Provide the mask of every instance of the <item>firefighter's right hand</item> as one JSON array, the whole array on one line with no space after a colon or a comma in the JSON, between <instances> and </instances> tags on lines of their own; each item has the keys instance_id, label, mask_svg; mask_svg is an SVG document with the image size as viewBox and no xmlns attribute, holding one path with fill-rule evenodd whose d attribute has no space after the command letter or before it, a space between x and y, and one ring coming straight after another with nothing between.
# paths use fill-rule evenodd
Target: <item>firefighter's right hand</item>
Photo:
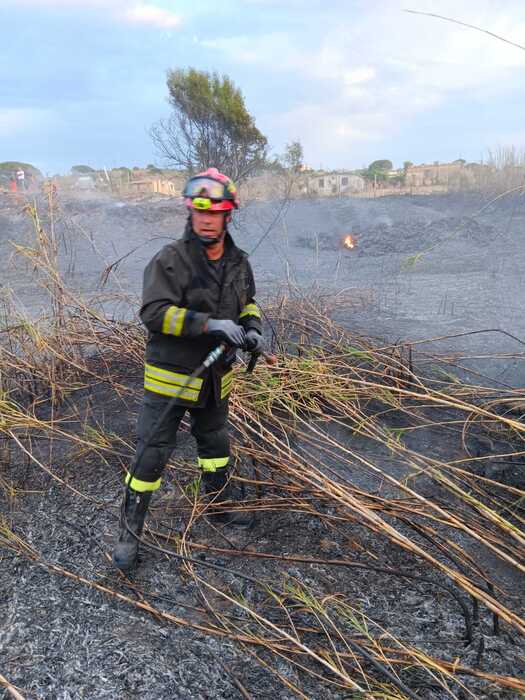
<instances>
[{"instance_id":1,"label":"firefighter's right hand","mask_svg":"<svg viewBox=\"0 0 525 700\"><path fill-rule=\"evenodd\" d=\"M237 347L244 347L246 340L246 335L243 327L230 320L225 320L209 319L207 322L207 333L218 337L230 345Z\"/></svg>"}]
</instances>

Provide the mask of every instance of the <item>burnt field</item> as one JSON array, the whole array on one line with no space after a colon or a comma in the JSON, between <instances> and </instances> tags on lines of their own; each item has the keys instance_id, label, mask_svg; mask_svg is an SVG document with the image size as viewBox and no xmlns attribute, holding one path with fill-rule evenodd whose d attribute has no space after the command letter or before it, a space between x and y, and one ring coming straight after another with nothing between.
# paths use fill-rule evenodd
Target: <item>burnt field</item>
<instances>
[{"instance_id":1,"label":"burnt field","mask_svg":"<svg viewBox=\"0 0 525 700\"><path fill-rule=\"evenodd\" d=\"M524 297L525 293L525 197L496 199L471 193L430 196L407 196L367 199L333 199L246 203L230 229L238 245L251 254L261 300L291 286L306 290L316 285L320 294L344 291L354 298L351 315L340 317L347 328L395 341L420 340L490 329L490 333L478 334L434 344L434 350L476 355L476 370L484 370L515 386L524 385L523 363L507 356L501 366L478 356L486 352L520 353L522 346L497 331L503 330L522 339L525 335ZM182 232L186 215L179 200L124 202L100 197L95 200L78 198L61 201L54 220L57 236L63 243L59 255L65 282L88 298L93 297L111 317L128 318L136 311L145 264L160 247ZM34 225L28 216L6 198L0 206L0 245L6 265L2 288L13 291L30 313L40 308L43 297L29 267L14 255L13 242L23 245L34 238ZM344 248L341 242L347 234L353 234L356 246L352 251ZM106 277L103 269L118 261Z\"/></svg>"},{"instance_id":2,"label":"burnt field","mask_svg":"<svg viewBox=\"0 0 525 700\"><path fill-rule=\"evenodd\" d=\"M185 428L153 506L146 533L140 568L128 579L117 573L108 560L116 530L123 473L134 451L136 415L140 400L144 334L136 319L143 267L157 249L182 232L186 212L176 200L129 202L61 198L57 201L0 202L0 244L4 258L0 414L0 685L27 698L431 698L520 698L525 691L524 458L525 373L524 266L525 200L448 194L444 196L247 203L231 230L237 243L250 253L277 367L260 364L251 376L239 362L232 411L237 490L257 519L247 533L213 529L199 498L193 441ZM347 250L341 241L350 234L356 247Z\"/></svg>"}]
</instances>

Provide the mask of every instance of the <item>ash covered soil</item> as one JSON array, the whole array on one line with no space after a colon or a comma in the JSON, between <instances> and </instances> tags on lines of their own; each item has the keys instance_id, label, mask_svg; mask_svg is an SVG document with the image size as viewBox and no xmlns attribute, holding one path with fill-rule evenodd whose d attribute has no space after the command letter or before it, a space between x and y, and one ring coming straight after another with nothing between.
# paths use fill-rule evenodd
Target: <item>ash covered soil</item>
<instances>
[{"instance_id":1,"label":"ash covered soil","mask_svg":"<svg viewBox=\"0 0 525 700\"><path fill-rule=\"evenodd\" d=\"M276 675L298 687L306 698L348 699L350 690L338 690L251 645L232 641L188 625L224 624L241 632L250 616L196 583L177 561L155 551L141 550L139 569L126 580L108 560L115 539L125 456L103 465L91 456L86 461L54 442L51 462L54 479L32 464L21 465L18 454L2 466L2 477L17 486L17 495L2 502L0 508L15 532L40 554L38 564L0 549L0 653L2 674L28 698L92 699L127 698L279 698L288 700L297 697ZM451 594L447 580L415 557L355 522L343 523L335 529L321 519L289 509L260 513L251 531L217 530L202 516L186 531L190 508L183 494L196 476L194 443L186 428L180 434L176 458L165 474L162 489L154 498L147 539L163 547L163 535L186 537L193 545L189 551L194 557L228 568L223 573L196 566L196 572L211 584L282 626L282 614L263 586L300 585L321 599L337 591L367 617L398 638L436 658L488 673L519 677L525 671L523 638L503 622L495 636L493 616L482 606L475 621L466 595ZM79 393L62 413L128 441L133 434L138 402L121 400L110 387L101 385ZM483 552L474 557L480 564L491 566L491 577L502 590L499 598L519 613L525 594L524 580ZM399 674L416 698L435 700L451 697L428 675L415 667ZM347 443L392 475L402 469L387 451L347 433ZM413 449L422 449L425 439L437 458L448 459L464 456L459 440L443 442L441 433L429 431L413 441ZM465 675L460 680L475 698L516 700L522 695ZM244 498L282 498L278 477L262 467L263 492L258 494L248 485ZM370 493L388 496L381 478L373 483L357 471L348 480ZM34 446L34 455L45 464L49 462L49 444ZM241 457L237 472L248 479L253 475L251 463ZM330 565L278 559L297 556L332 561ZM311 616L294 615L294 624L305 629L312 625ZM318 633L301 635L316 650L321 642ZM396 523L399 530L426 547L428 542ZM317 510L329 517L339 515L336 508L320 505ZM518 471L524 465L516 464L516 484L524 485ZM343 561L364 565L362 569L342 566ZM139 381L128 385L140 397ZM452 685L460 698L472 697ZM316 497L308 490L295 496ZM236 572L260 582L240 578ZM259 660L274 667L271 672ZM319 673L324 669L307 664Z\"/></svg>"},{"instance_id":2,"label":"ash covered soil","mask_svg":"<svg viewBox=\"0 0 525 700\"><path fill-rule=\"evenodd\" d=\"M0 672L28 698L145 698L291 698L297 695L254 657L270 662L264 651L180 624L177 619L204 626L218 620L206 610L210 604L233 625L246 623L242 613L215 597L208 600L180 564L157 552L142 552L140 569L126 582L107 561L115 535L126 454L107 465L71 453L70 446L33 444L34 454L46 465L49 460L62 484L16 454L0 463L0 476L17 487L16 498L0 490L0 509L14 528L43 558L38 564L0 549ZM525 199L488 206L480 196L448 196L297 201L285 206L273 227L280 203L248 203L231 231L237 243L249 252L258 246L251 259L262 298L294 285L317 294L350 290L357 301L350 314L339 311L336 319L353 330L386 340L420 340L484 329L500 329L524 340ZM264 581L278 581L284 574L325 596L339 590L385 629L434 656L500 675L523 676L524 642L506 625L495 637L492 617L484 608L467 641L467 624L458 601L437 585L446 581L405 552L357 524L329 530L323 521L292 511L260 515L252 531L220 534L201 517L190 531L194 555ZM139 203L77 199L64 201L55 227L67 246L61 262L68 282L86 296L100 294L103 267L138 247L108 278L100 308L110 316L127 319L134 304L137 309L143 266L162 245L182 232L186 213L177 200ZM469 368L513 387L525 386L523 345L500 332L431 342L428 351L449 355L462 364L465 377L474 380ZM102 384L76 394L74 404L61 407L63 417L74 415L79 426L87 421L133 445L141 379L124 375L119 379L133 389L137 400L124 399ZM149 535L162 546L154 531L181 536L189 511L182 493L195 476L193 442L187 431L181 432L176 458L153 505ZM31 314L39 311L41 294L24 267L9 255L12 243L30 241L31 231L26 215L7 201L0 203L0 246L3 258L11 259L2 285L12 289ZM304 554L321 559L346 559L411 573L412 580L378 571L227 555L207 548L254 551L280 556ZM336 690L274 657L273 667L308 698L350 698L350 691ZM264 592L252 581L202 568L197 570L209 582L265 610ZM521 610L525 593L524 580L499 564L492 573L511 609ZM443 460L464 457L460 439L444 441L441 432L430 430L417 438ZM449 696L416 669L400 675L418 697L436 700ZM519 693L497 689L472 677L461 678L475 698L519 698ZM400 468L389 453L370 446L351 443L392 475ZM48 568L49 563L130 598L126 601ZM381 486L357 474L344 476L371 493ZM356 250L343 250L339 240L350 232L357 240ZM523 464L515 464L512 480L523 489ZM240 473L248 474L252 466L241 458ZM145 599L158 613L137 606ZM270 485L265 495L270 498L279 491ZM469 696L457 688L458 698Z\"/></svg>"}]
</instances>

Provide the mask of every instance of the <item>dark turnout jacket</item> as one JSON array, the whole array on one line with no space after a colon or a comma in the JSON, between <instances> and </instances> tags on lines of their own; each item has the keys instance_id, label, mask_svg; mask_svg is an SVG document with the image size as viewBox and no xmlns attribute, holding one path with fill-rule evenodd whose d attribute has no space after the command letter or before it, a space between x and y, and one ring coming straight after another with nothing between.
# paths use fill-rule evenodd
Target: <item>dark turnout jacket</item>
<instances>
[{"instance_id":1,"label":"dark turnout jacket","mask_svg":"<svg viewBox=\"0 0 525 700\"><path fill-rule=\"evenodd\" d=\"M208 318L228 319L240 324L247 330L254 329L261 333L260 313L255 301L255 285L252 270L245 252L236 247L230 235L226 233L222 267L218 268L209 262L203 247L188 222L183 238L167 245L154 256L144 271L143 296L140 316L149 333L146 350L145 389L154 393L169 396L178 396L176 403L192 407L200 407L206 402L212 390L217 401L226 400L232 385L231 361L221 359L201 376L180 392L187 378L203 361L208 353L220 343L218 339L203 332Z\"/></svg>"}]
</instances>

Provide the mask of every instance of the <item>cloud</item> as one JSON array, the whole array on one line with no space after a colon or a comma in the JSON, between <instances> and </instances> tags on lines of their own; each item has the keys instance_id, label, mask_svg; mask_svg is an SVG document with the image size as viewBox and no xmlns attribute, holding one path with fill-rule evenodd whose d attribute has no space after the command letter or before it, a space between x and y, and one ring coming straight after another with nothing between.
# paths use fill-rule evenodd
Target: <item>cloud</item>
<instances>
[{"instance_id":1,"label":"cloud","mask_svg":"<svg viewBox=\"0 0 525 700\"><path fill-rule=\"evenodd\" d=\"M20 134L24 134L28 130L44 126L52 122L53 118L53 113L49 109L32 108L28 109L20 108L0 108L0 132L4 137L11 138Z\"/></svg>"},{"instance_id":2,"label":"cloud","mask_svg":"<svg viewBox=\"0 0 525 700\"><path fill-rule=\"evenodd\" d=\"M151 26L162 29L173 29L179 27L181 23L181 17L167 10L150 5L137 5L128 9L124 12L123 17L127 22L135 24Z\"/></svg>"},{"instance_id":3,"label":"cloud","mask_svg":"<svg viewBox=\"0 0 525 700\"><path fill-rule=\"evenodd\" d=\"M8 5L11 1L12 7L20 7L50 9L81 10L96 12L103 10L115 19L131 24L154 27L160 29L171 29L178 28L181 23L181 16L171 11L154 4L129 0L4 0Z\"/></svg>"},{"instance_id":4,"label":"cloud","mask_svg":"<svg viewBox=\"0 0 525 700\"><path fill-rule=\"evenodd\" d=\"M355 85L364 83L370 81L375 78L376 74L376 69L371 66L364 66L351 70L344 75L344 81L346 85Z\"/></svg>"},{"instance_id":5,"label":"cloud","mask_svg":"<svg viewBox=\"0 0 525 700\"><path fill-rule=\"evenodd\" d=\"M274 133L283 133L285 142L298 135L303 145L308 165L317 166L321 160L326 164L337 159L348 164L347 154L353 151L356 144L362 145L381 140L388 125L388 117L380 112L374 113L367 111L349 113L345 104L335 100L320 104L312 101L301 104L279 114L268 115L264 118L265 124Z\"/></svg>"},{"instance_id":6,"label":"cloud","mask_svg":"<svg viewBox=\"0 0 525 700\"><path fill-rule=\"evenodd\" d=\"M52 9L53 8L64 8L68 9L81 8L91 9L94 8L106 8L121 7L125 4L126 0L4 0L4 4L18 8L22 7Z\"/></svg>"},{"instance_id":7,"label":"cloud","mask_svg":"<svg viewBox=\"0 0 525 700\"><path fill-rule=\"evenodd\" d=\"M421 114L461 100L496 100L503 92L521 87L525 65L525 52L481 33L435 19L404 13L402 0L385 0L379 5L361 3L359 11L338 12L337 22L330 21L320 13L314 32L307 37L302 33L274 32L253 36L223 37L204 42L207 47L224 54L233 61L255 66L268 73L288 74L308 85L300 101L273 114L266 114L265 121L282 132L300 133L306 153L323 154L323 160L344 156L363 141L391 139L404 127ZM439 12L478 25L517 42L525 33L525 10L522 3L512 0L497 10L491 0L466 0L459 5L451 0L444 0Z\"/></svg>"}]
</instances>

